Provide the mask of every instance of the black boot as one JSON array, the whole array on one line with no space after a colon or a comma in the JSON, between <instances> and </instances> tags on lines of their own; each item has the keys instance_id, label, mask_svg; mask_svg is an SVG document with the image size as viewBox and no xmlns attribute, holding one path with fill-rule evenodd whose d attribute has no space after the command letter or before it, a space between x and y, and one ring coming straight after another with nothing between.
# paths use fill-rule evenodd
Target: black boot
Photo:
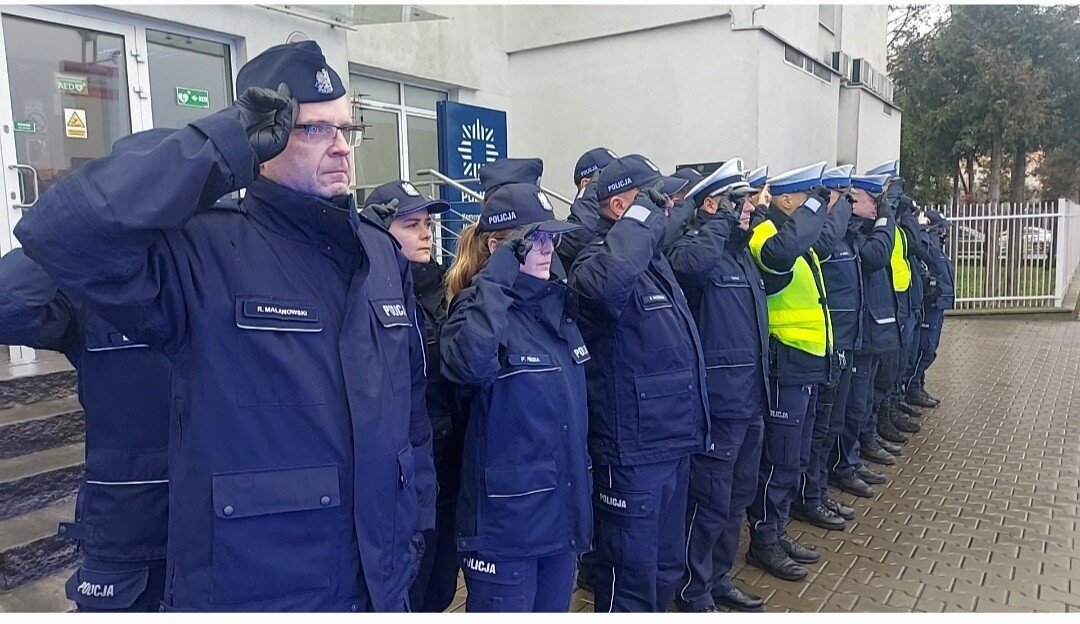
<instances>
[{"instance_id":1,"label":"black boot","mask_svg":"<svg viewBox=\"0 0 1080 624\"><path fill-rule=\"evenodd\" d=\"M893 443L883 439L879 436L875 435L876 443L882 448L889 453L895 456L903 456L903 448L901 445Z\"/></svg>"},{"instance_id":2,"label":"black boot","mask_svg":"<svg viewBox=\"0 0 1080 624\"><path fill-rule=\"evenodd\" d=\"M885 440L898 444L904 444L909 440L909 436L897 429L893 423L894 406L888 401L882 404L878 415L877 426L877 433Z\"/></svg>"},{"instance_id":3,"label":"black boot","mask_svg":"<svg viewBox=\"0 0 1080 624\"><path fill-rule=\"evenodd\" d=\"M860 478L855 475L847 477L842 477L831 475L829 478L829 484L836 488L853 495L864 498L872 498L875 494L873 488Z\"/></svg>"},{"instance_id":4,"label":"black boot","mask_svg":"<svg viewBox=\"0 0 1080 624\"><path fill-rule=\"evenodd\" d=\"M912 418L921 418L924 414L921 410L906 403L906 402L902 400L897 403L897 411Z\"/></svg>"},{"instance_id":5,"label":"black boot","mask_svg":"<svg viewBox=\"0 0 1080 624\"><path fill-rule=\"evenodd\" d=\"M865 466L861 466L856 469L856 475L869 485L876 485L885 484L888 480L885 475L875 472Z\"/></svg>"},{"instance_id":6,"label":"black boot","mask_svg":"<svg viewBox=\"0 0 1080 624\"><path fill-rule=\"evenodd\" d=\"M717 605L725 607L732 611L747 612L760 612L764 610L764 600L759 596L742 591L734 586L728 588L714 589L712 595L713 600Z\"/></svg>"},{"instance_id":7,"label":"black boot","mask_svg":"<svg viewBox=\"0 0 1080 624\"><path fill-rule=\"evenodd\" d=\"M893 465L896 463L893 455L876 443L876 438L868 443L860 443L860 457L864 460L881 465Z\"/></svg>"},{"instance_id":8,"label":"black boot","mask_svg":"<svg viewBox=\"0 0 1080 624\"><path fill-rule=\"evenodd\" d=\"M804 546L798 543L785 532L778 537L778 542L782 550L793 560L802 564L812 564L820 561L820 554L812 547Z\"/></svg>"},{"instance_id":9,"label":"black boot","mask_svg":"<svg viewBox=\"0 0 1080 624\"><path fill-rule=\"evenodd\" d=\"M783 580L797 581L806 577L808 573L807 569L790 558L777 543L765 545L755 544L752 540L746 555L747 563Z\"/></svg>"},{"instance_id":10,"label":"black boot","mask_svg":"<svg viewBox=\"0 0 1080 624\"><path fill-rule=\"evenodd\" d=\"M843 518L847 521L853 521L856 516L856 512L854 508L842 504L833 500L826 498L824 505L837 515Z\"/></svg>"},{"instance_id":11,"label":"black boot","mask_svg":"<svg viewBox=\"0 0 1080 624\"><path fill-rule=\"evenodd\" d=\"M842 530L846 529L846 520L823 505L820 505L812 508L806 507L800 504L792 504L791 511L792 517L799 520L818 527L829 530Z\"/></svg>"},{"instance_id":12,"label":"black boot","mask_svg":"<svg viewBox=\"0 0 1080 624\"><path fill-rule=\"evenodd\" d=\"M896 413L893 414L893 426L899 431L907 433L914 433L921 430L921 425L906 416Z\"/></svg>"},{"instance_id":13,"label":"black boot","mask_svg":"<svg viewBox=\"0 0 1080 624\"><path fill-rule=\"evenodd\" d=\"M928 408L932 408L936 407L940 404L940 400L933 397L926 392L924 388L909 389L906 393L906 401L911 405Z\"/></svg>"},{"instance_id":14,"label":"black boot","mask_svg":"<svg viewBox=\"0 0 1080 624\"><path fill-rule=\"evenodd\" d=\"M591 593L595 592L596 553L591 551L580 554L578 558L576 584L577 588Z\"/></svg>"}]
</instances>

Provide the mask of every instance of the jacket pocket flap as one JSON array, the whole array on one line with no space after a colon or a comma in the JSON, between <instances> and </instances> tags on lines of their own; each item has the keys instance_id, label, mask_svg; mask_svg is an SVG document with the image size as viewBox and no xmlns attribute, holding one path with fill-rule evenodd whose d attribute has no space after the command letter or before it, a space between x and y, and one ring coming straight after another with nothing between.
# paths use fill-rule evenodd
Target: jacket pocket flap
<instances>
[{"instance_id":1,"label":"jacket pocket flap","mask_svg":"<svg viewBox=\"0 0 1080 624\"><path fill-rule=\"evenodd\" d=\"M255 330L293 332L320 332L323 328L318 307L309 302L280 300L269 297L247 296L237 296L235 302L235 319L237 328Z\"/></svg>"},{"instance_id":2,"label":"jacket pocket flap","mask_svg":"<svg viewBox=\"0 0 1080 624\"><path fill-rule=\"evenodd\" d=\"M751 366L755 364L757 359L754 350L741 348L709 351L704 354L705 363L707 368L735 367L742 366Z\"/></svg>"},{"instance_id":3,"label":"jacket pocket flap","mask_svg":"<svg viewBox=\"0 0 1080 624\"><path fill-rule=\"evenodd\" d=\"M65 592L68 599L87 607L111 610L130 608L146 589L150 568L143 567L125 571L95 571L81 567L66 581Z\"/></svg>"},{"instance_id":4,"label":"jacket pocket flap","mask_svg":"<svg viewBox=\"0 0 1080 624\"><path fill-rule=\"evenodd\" d=\"M731 443L715 444L713 449L708 454L708 455L724 461L733 461L737 458L739 450L741 446L741 442Z\"/></svg>"},{"instance_id":5,"label":"jacket pocket flap","mask_svg":"<svg viewBox=\"0 0 1080 624\"><path fill-rule=\"evenodd\" d=\"M216 514L219 518L232 519L335 507L341 504L337 466L319 466L315 467L281 469L219 474L212 476L212 496Z\"/></svg>"},{"instance_id":6,"label":"jacket pocket flap","mask_svg":"<svg viewBox=\"0 0 1080 624\"><path fill-rule=\"evenodd\" d=\"M636 493L617 490L605 486L594 481L595 507L598 511L626 517L647 517L652 511L654 503L654 496L650 493Z\"/></svg>"},{"instance_id":7,"label":"jacket pocket flap","mask_svg":"<svg viewBox=\"0 0 1080 624\"><path fill-rule=\"evenodd\" d=\"M683 394L693 390L694 382L694 377L690 369L673 371L635 377L635 387L639 399L650 399Z\"/></svg>"},{"instance_id":8,"label":"jacket pocket flap","mask_svg":"<svg viewBox=\"0 0 1080 624\"><path fill-rule=\"evenodd\" d=\"M869 310L871 316L876 324L884 324L895 323L896 319L894 311L890 309L875 308L871 307Z\"/></svg>"},{"instance_id":9,"label":"jacket pocket flap","mask_svg":"<svg viewBox=\"0 0 1080 624\"><path fill-rule=\"evenodd\" d=\"M553 490L557 484L557 470L555 460L518 466L491 468L485 468L485 483L488 497L513 497Z\"/></svg>"}]
</instances>

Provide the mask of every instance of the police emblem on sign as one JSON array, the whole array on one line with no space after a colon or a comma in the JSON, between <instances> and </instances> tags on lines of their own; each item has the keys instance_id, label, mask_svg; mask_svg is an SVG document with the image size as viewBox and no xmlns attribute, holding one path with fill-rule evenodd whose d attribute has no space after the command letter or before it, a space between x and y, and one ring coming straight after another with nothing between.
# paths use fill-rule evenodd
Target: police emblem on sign
<instances>
[{"instance_id":1,"label":"police emblem on sign","mask_svg":"<svg viewBox=\"0 0 1080 624\"><path fill-rule=\"evenodd\" d=\"M549 212L553 212L553 209L547 197L542 191L537 191L537 197L543 209Z\"/></svg>"},{"instance_id":2,"label":"police emblem on sign","mask_svg":"<svg viewBox=\"0 0 1080 624\"><path fill-rule=\"evenodd\" d=\"M316 72L315 79L315 89L321 94L329 94L333 92L333 87L328 70L325 67Z\"/></svg>"},{"instance_id":3,"label":"police emblem on sign","mask_svg":"<svg viewBox=\"0 0 1080 624\"><path fill-rule=\"evenodd\" d=\"M404 181L401 184L402 189L406 194L410 196L419 197L420 193L410 182Z\"/></svg>"}]
</instances>

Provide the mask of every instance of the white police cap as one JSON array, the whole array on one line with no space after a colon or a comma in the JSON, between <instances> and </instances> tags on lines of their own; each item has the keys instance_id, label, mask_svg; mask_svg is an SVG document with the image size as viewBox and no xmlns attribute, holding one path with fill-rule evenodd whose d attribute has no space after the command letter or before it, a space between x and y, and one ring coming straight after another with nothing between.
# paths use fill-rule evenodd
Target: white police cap
<instances>
[{"instance_id":1,"label":"white police cap","mask_svg":"<svg viewBox=\"0 0 1080 624\"><path fill-rule=\"evenodd\" d=\"M768 178L769 167L767 164L750 171L747 175L747 182L752 189L756 191L761 190L766 185Z\"/></svg>"},{"instance_id":2,"label":"white police cap","mask_svg":"<svg viewBox=\"0 0 1080 624\"><path fill-rule=\"evenodd\" d=\"M851 186L851 178L854 167L853 165L842 165L840 166L831 168L826 170L822 175L822 184L831 190L845 190Z\"/></svg>"},{"instance_id":3,"label":"white police cap","mask_svg":"<svg viewBox=\"0 0 1080 624\"><path fill-rule=\"evenodd\" d=\"M900 173L900 163L899 159L892 159L883 162L867 170L863 175L881 175L898 176Z\"/></svg>"},{"instance_id":4,"label":"white police cap","mask_svg":"<svg viewBox=\"0 0 1080 624\"><path fill-rule=\"evenodd\" d=\"M726 161L719 167L699 182L685 195L685 199L700 203L706 197L711 197L723 193L750 190L750 186L746 183L746 177L741 158L734 158Z\"/></svg>"},{"instance_id":5,"label":"white police cap","mask_svg":"<svg viewBox=\"0 0 1080 624\"><path fill-rule=\"evenodd\" d=\"M820 185L822 176L827 164L826 160L814 164L785 172L769 179L770 192L774 195L778 195L808 191Z\"/></svg>"}]
</instances>

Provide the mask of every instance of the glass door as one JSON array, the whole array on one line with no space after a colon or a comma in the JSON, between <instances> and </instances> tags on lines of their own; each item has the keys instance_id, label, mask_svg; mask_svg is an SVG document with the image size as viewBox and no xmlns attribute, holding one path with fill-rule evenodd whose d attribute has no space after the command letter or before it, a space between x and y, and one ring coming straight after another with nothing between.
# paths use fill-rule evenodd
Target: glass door
<instances>
[{"instance_id":1,"label":"glass door","mask_svg":"<svg viewBox=\"0 0 1080 624\"><path fill-rule=\"evenodd\" d=\"M142 128L141 110L148 96L140 87L140 56L136 51L135 27L52 10L23 7L0 8L0 178L3 184L4 214L0 222L0 252L6 253L19 244L11 232L24 211L31 210L41 193L85 162L107 154L115 141ZM34 359L33 351L13 346L8 354L12 363Z\"/></svg>"}]
</instances>

